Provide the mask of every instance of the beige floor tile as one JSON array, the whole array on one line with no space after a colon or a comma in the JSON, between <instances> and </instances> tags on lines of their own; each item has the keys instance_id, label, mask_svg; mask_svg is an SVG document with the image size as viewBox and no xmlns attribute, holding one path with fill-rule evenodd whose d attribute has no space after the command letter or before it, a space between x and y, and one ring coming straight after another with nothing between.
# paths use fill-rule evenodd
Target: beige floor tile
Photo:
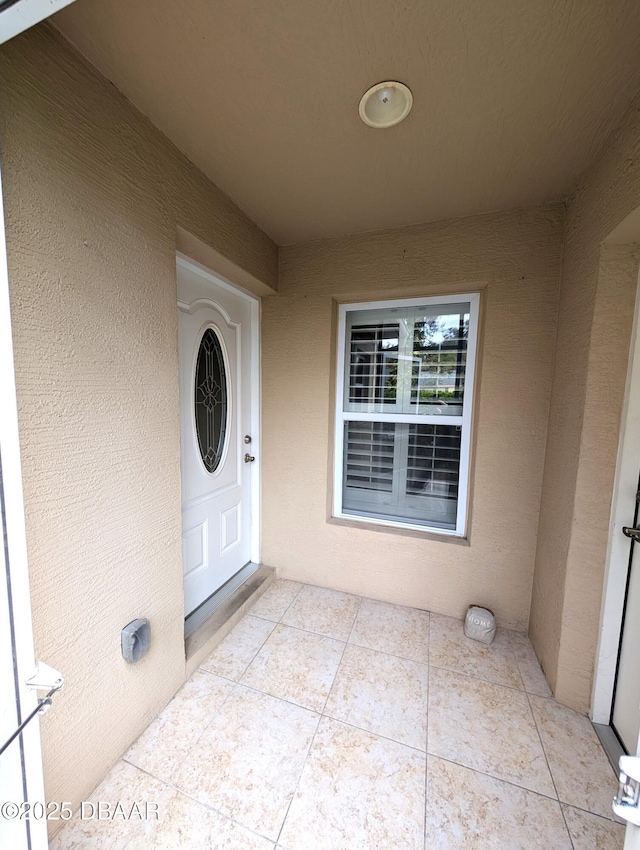
<instances>
[{"instance_id":1,"label":"beige floor tile","mask_svg":"<svg viewBox=\"0 0 640 850\"><path fill-rule=\"evenodd\" d=\"M625 838L625 826L621 824L563 804L563 809L568 828L573 842L574 850L622 850Z\"/></svg>"},{"instance_id":2,"label":"beige floor tile","mask_svg":"<svg viewBox=\"0 0 640 850\"><path fill-rule=\"evenodd\" d=\"M279 841L279 846L288 850L363 850L367 848L383 850L423 850L425 757L414 750L325 717L321 722Z\"/></svg>"},{"instance_id":3,"label":"beige floor tile","mask_svg":"<svg viewBox=\"0 0 640 850\"><path fill-rule=\"evenodd\" d=\"M276 623L247 614L232 630L229 634L200 665L203 669L235 681L239 680L272 631Z\"/></svg>"},{"instance_id":4,"label":"beige floor tile","mask_svg":"<svg viewBox=\"0 0 640 850\"><path fill-rule=\"evenodd\" d=\"M250 611L251 615L261 617L268 620L279 621L294 600L303 585L294 581L280 579L276 579L267 590L257 601Z\"/></svg>"},{"instance_id":5,"label":"beige floor tile","mask_svg":"<svg viewBox=\"0 0 640 850\"><path fill-rule=\"evenodd\" d=\"M611 801L617 789L617 780L604 751L588 718L549 699L531 696L531 703L560 800L571 805L612 819Z\"/></svg>"},{"instance_id":6,"label":"beige floor tile","mask_svg":"<svg viewBox=\"0 0 640 850\"><path fill-rule=\"evenodd\" d=\"M155 825L151 809L147 808L151 818L134 816L128 819L122 817L99 819L97 806L98 802L111 804L112 810L119 801L129 814L134 803L139 803L141 815L145 813L144 804L158 804L158 816L163 817L164 803L168 795L167 786L134 766L120 760L88 799L84 809L84 819L77 813L50 842L50 850L121 850L132 841L132 846L141 847L146 846L146 839ZM95 817L90 816L95 811Z\"/></svg>"},{"instance_id":7,"label":"beige floor tile","mask_svg":"<svg viewBox=\"0 0 640 850\"><path fill-rule=\"evenodd\" d=\"M545 697L551 697L552 693L528 637L525 633L510 631L509 636L516 658L525 689L529 693Z\"/></svg>"},{"instance_id":8,"label":"beige floor tile","mask_svg":"<svg viewBox=\"0 0 640 850\"><path fill-rule=\"evenodd\" d=\"M240 685L217 713L176 776L175 785L181 790L252 830L272 840L276 839L298 780L319 719L318 715L298 706L246 688Z\"/></svg>"},{"instance_id":9,"label":"beige floor tile","mask_svg":"<svg viewBox=\"0 0 640 850\"><path fill-rule=\"evenodd\" d=\"M345 643L330 638L278 624L241 679L243 684L316 711L322 712L344 651Z\"/></svg>"},{"instance_id":10,"label":"beige floor tile","mask_svg":"<svg viewBox=\"0 0 640 850\"><path fill-rule=\"evenodd\" d=\"M305 584L282 618L282 623L339 640L346 641L353 625L360 601L359 597L336 591Z\"/></svg>"},{"instance_id":11,"label":"beige floor tile","mask_svg":"<svg viewBox=\"0 0 640 850\"><path fill-rule=\"evenodd\" d=\"M197 670L166 707L125 754L125 759L160 779L169 781L212 717L232 691L234 683L203 670Z\"/></svg>"},{"instance_id":12,"label":"beige floor tile","mask_svg":"<svg viewBox=\"0 0 640 850\"><path fill-rule=\"evenodd\" d=\"M361 728L425 751L426 741L428 683L428 665L353 645L347 646L325 709L325 714Z\"/></svg>"},{"instance_id":13,"label":"beige floor tile","mask_svg":"<svg viewBox=\"0 0 640 850\"><path fill-rule=\"evenodd\" d=\"M534 848L552 848L556 850L573 850L558 802L525 789L428 755L427 772L426 846L430 850L530 850Z\"/></svg>"},{"instance_id":14,"label":"beige floor tile","mask_svg":"<svg viewBox=\"0 0 640 850\"><path fill-rule=\"evenodd\" d=\"M349 642L357 645L422 662L428 662L429 612L402 606L364 599L361 604Z\"/></svg>"},{"instance_id":15,"label":"beige floor tile","mask_svg":"<svg viewBox=\"0 0 640 850\"><path fill-rule=\"evenodd\" d=\"M466 637L463 630L463 621L454 618L430 614L429 664L480 678L498 684L523 689L523 685L515 655L507 631L499 628L491 645L486 645Z\"/></svg>"},{"instance_id":16,"label":"beige floor tile","mask_svg":"<svg viewBox=\"0 0 640 850\"><path fill-rule=\"evenodd\" d=\"M552 797L556 796L552 780L526 695L522 692L438 668L432 667L430 671L427 749L430 753Z\"/></svg>"},{"instance_id":17,"label":"beige floor tile","mask_svg":"<svg viewBox=\"0 0 640 850\"><path fill-rule=\"evenodd\" d=\"M173 791L163 804L164 816L145 841L144 850L262 850L273 850L273 843L226 818L220 814L177 791ZM140 846L134 843L131 850Z\"/></svg>"}]
</instances>

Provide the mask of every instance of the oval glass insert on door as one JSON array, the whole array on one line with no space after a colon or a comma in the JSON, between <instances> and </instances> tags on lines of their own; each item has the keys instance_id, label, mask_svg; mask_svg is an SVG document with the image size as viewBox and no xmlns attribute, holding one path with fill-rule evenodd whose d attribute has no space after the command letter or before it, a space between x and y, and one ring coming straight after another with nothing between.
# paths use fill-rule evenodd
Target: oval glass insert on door
<instances>
[{"instance_id":1,"label":"oval glass insert on door","mask_svg":"<svg viewBox=\"0 0 640 850\"><path fill-rule=\"evenodd\" d=\"M201 457L206 470L211 473L215 472L221 461L224 451L227 428L228 396L227 377L222 349L218 336L212 328L208 328L204 333L201 340L196 363L195 376L194 408L196 433Z\"/></svg>"}]
</instances>

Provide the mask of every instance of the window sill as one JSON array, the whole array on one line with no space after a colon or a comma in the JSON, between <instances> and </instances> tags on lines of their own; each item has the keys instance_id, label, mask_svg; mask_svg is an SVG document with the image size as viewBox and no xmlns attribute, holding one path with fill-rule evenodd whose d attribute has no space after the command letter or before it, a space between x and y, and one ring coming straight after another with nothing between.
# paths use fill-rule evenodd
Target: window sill
<instances>
[{"instance_id":1,"label":"window sill","mask_svg":"<svg viewBox=\"0 0 640 850\"><path fill-rule=\"evenodd\" d=\"M389 521L372 518L344 514L330 517L326 520L328 524L396 535L431 540L435 542L466 546L470 545L468 538L462 536L454 531L417 526L413 526L403 523L394 523Z\"/></svg>"}]
</instances>

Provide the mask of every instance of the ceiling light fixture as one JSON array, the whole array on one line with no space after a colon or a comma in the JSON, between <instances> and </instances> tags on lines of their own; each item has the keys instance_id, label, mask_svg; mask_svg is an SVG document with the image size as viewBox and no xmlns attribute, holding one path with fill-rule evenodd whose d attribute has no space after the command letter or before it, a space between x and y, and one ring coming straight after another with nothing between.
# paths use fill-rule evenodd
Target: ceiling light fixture
<instances>
[{"instance_id":1,"label":"ceiling light fixture","mask_svg":"<svg viewBox=\"0 0 640 850\"><path fill-rule=\"evenodd\" d=\"M385 128L393 126L404 120L411 110L413 102L413 97L409 88L402 83L395 81L388 81L378 83L367 90L360 100L359 113L363 122L369 126L376 128Z\"/></svg>"}]
</instances>

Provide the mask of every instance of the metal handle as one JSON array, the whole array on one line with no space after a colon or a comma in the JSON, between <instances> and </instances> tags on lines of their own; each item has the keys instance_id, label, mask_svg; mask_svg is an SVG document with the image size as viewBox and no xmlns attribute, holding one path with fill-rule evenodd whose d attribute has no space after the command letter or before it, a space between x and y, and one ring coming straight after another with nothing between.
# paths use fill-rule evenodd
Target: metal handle
<instances>
[{"instance_id":1,"label":"metal handle","mask_svg":"<svg viewBox=\"0 0 640 850\"><path fill-rule=\"evenodd\" d=\"M623 527L622 530L623 534L635 542L640 542L640 528L634 527Z\"/></svg>"},{"instance_id":2,"label":"metal handle","mask_svg":"<svg viewBox=\"0 0 640 850\"><path fill-rule=\"evenodd\" d=\"M30 679L26 680L27 687L37 690L48 690L46 696L38 699L38 704L22 722L14 732L0 747L0 756L7 748L16 739L35 716L46 713L52 705L52 696L64 686L64 679L58 671L43 662L39 662L36 667L36 672Z\"/></svg>"},{"instance_id":3,"label":"metal handle","mask_svg":"<svg viewBox=\"0 0 640 850\"><path fill-rule=\"evenodd\" d=\"M619 779L619 788L617 796L613 799L613 812L622 819L636 826L640 826L640 757L622 756L619 761L620 772Z\"/></svg>"},{"instance_id":4,"label":"metal handle","mask_svg":"<svg viewBox=\"0 0 640 850\"><path fill-rule=\"evenodd\" d=\"M255 457L250 455L249 453L245 453L244 457L244 461L245 463L249 463L255 461Z\"/></svg>"}]
</instances>

